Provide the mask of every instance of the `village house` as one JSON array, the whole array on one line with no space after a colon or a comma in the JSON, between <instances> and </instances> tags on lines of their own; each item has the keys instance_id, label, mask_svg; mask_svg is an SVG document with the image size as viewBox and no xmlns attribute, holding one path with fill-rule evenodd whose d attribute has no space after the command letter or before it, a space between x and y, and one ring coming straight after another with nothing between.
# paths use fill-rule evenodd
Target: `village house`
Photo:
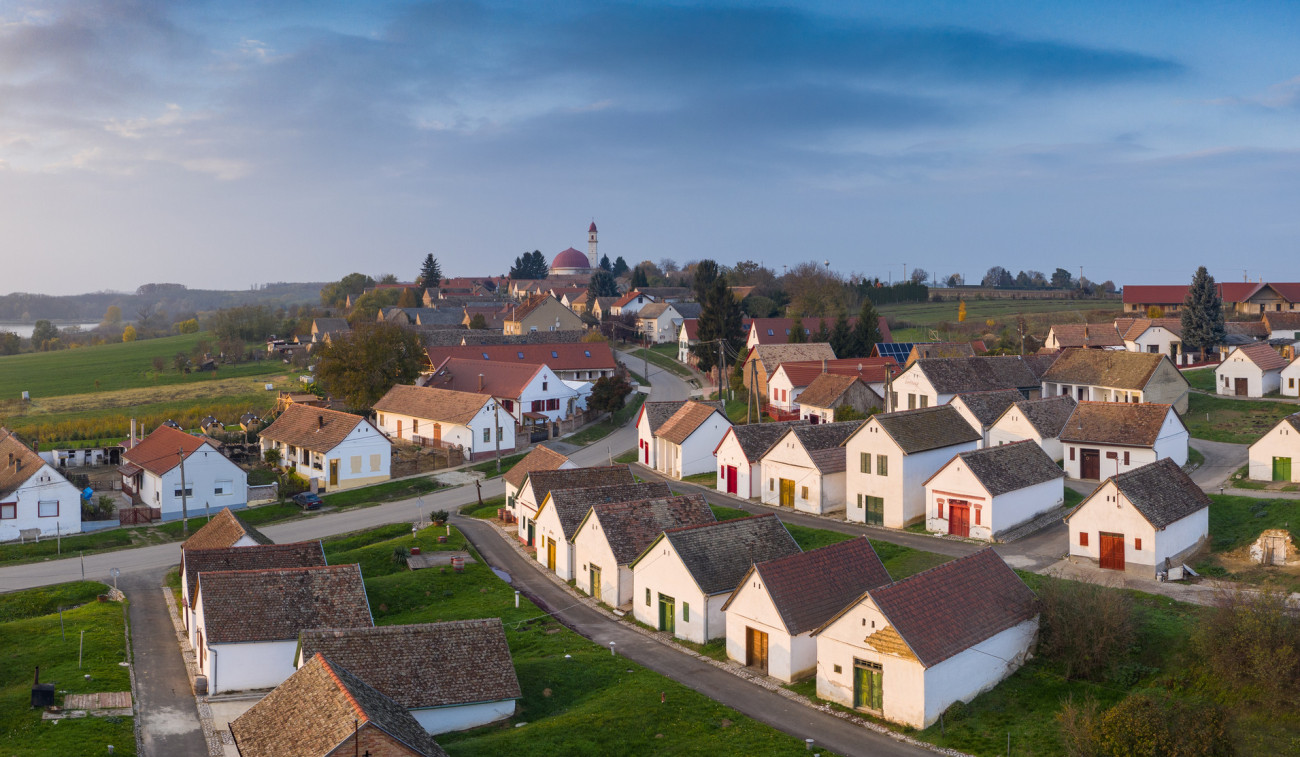
<instances>
[{"instance_id":1,"label":"village house","mask_svg":"<svg viewBox=\"0 0 1300 757\"><path fill-rule=\"evenodd\" d=\"M927 343L914 343L903 366L908 366L920 359L939 358L962 358L975 357L985 351L983 342L974 343L970 342L931 342Z\"/></svg>"},{"instance_id":2,"label":"village house","mask_svg":"<svg viewBox=\"0 0 1300 757\"><path fill-rule=\"evenodd\" d=\"M735 425L729 429L714 452L718 466L716 487L718 491L748 499L760 497L762 490L762 470L760 462L762 455L793 425L804 425L805 421L793 421Z\"/></svg>"},{"instance_id":3,"label":"village house","mask_svg":"<svg viewBox=\"0 0 1300 757\"><path fill-rule=\"evenodd\" d=\"M643 308L658 301L654 297L644 294L638 290L633 290L616 299L610 307L609 316L621 316L625 314L637 314Z\"/></svg>"},{"instance_id":4,"label":"village house","mask_svg":"<svg viewBox=\"0 0 1300 757\"><path fill-rule=\"evenodd\" d=\"M535 519L538 538L536 559L565 581L575 579L573 539L577 528L595 504L650 500L674 496L667 484L661 481L574 489L552 489L539 505Z\"/></svg>"},{"instance_id":5,"label":"village house","mask_svg":"<svg viewBox=\"0 0 1300 757\"><path fill-rule=\"evenodd\" d=\"M817 641L816 696L898 723L921 729L932 725L954 702L968 702L1010 675L1027 660L1038 630L1037 597L992 549L986 549L878 588L871 589L812 632Z\"/></svg>"},{"instance_id":6,"label":"village house","mask_svg":"<svg viewBox=\"0 0 1300 757\"><path fill-rule=\"evenodd\" d=\"M240 547L273 544L272 540L228 510L223 510L218 512L181 544L182 554L187 550L223 549L233 547Z\"/></svg>"},{"instance_id":7,"label":"village house","mask_svg":"<svg viewBox=\"0 0 1300 757\"><path fill-rule=\"evenodd\" d=\"M829 343L796 343L794 344L760 344L750 348L744 367L744 385L748 391L752 386L762 402L770 402L769 383L779 367L786 362L816 362L836 360L835 355Z\"/></svg>"},{"instance_id":8,"label":"village house","mask_svg":"<svg viewBox=\"0 0 1300 757\"><path fill-rule=\"evenodd\" d=\"M782 344L789 343L795 318L754 318L749 325L746 347L751 349L760 344ZM828 328L832 326L834 319L802 318L805 339L809 338L820 326L820 322L826 320ZM882 342L893 342L892 335L886 318L881 315L878 319L878 326ZM856 316L848 319L851 328L858 322Z\"/></svg>"},{"instance_id":9,"label":"village house","mask_svg":"<svg viewBox=\"0 0 1300 757\"><path fill-rule=\"evenodd\" d=\"M394 385L374 406L379 428L390 438L423 446L460 448L468 460L480 460L502 453L513 452L516 444L515 423L490 395L410 385Z\"/></svg>"},{"instance_id":10,"label":"village house","mask_svg":"<svg viewBox=\"0 0 1300 757\"><path fill-rule=\"evenodd\" d=\"M883 398L861 379L850 375L827 374L819 375L800 395L800 416L811 424L836 423L837 411L840 417L850 416L864 417L871 412L883 408Z\"/></svg>"},{"instance_id":11,"label":"village house","mask_svg":"<svg viewBox=\"0 0 1300 757\"><path fill-rule=\"evenodd\" d=\"M887 397L887 408L891 411L916 409L946 404L959 394L1015 388L1025 399L1038 396L1042 373L1051 362L1052 357L1030 356L985 356L981 357L919 359L895 377L890 386L891 396Z\"/></svg>"},{"instance_id":12,"label":"village house","mask_svg":"<svg viewBox=\"0 0 1300 757\"><path fill-rule=\"evenodd\" d=\"M1279 375L1279 391L1281 395L1295 397L1300 395L1300 357L1289 362L1281 371Z\"/></svg>"},{"instance_id":13,"label":"village house","mask_svg":"<svg viewBox=\"0 0 1300 757\"><path fill-rule=\"evenodd\" d=\"M1184 354L1182 347L1182 328L1180 318L1158 318L1116 319L1115 326L1122 339L1126 350L1132 352L1166 355L1176 365L1195 362L1195 354Z\"/></svg>"},{"instance_id":14,"label":"village house","mask_svg":"<svg viewBox=\"0 0 1300 757\"><path fill-rule=\"evenodd\" d=\"M1167 356L1161 354L1096 350L1070 349L1061 353L1042 377L1042 396L1046 397L1069 394L1079 401L1137 403L1142 402L1172 404L1180 413L1186 412L1189 384Z\"/></svg>"},{"instance_id":15,"label":"village house","mask_svg":"<svg viewBox=\"0 0 1300 757\"><path fill-rule=\"evenodd\" d=\"M633 601L633 574L630 566L665 530L687 526L714 523L716 518L701 494L690 494L649 500L597 504L591 507L576 529L573 542L576 586L597 600L615 607L625 607Z\"/></svg>"},{"instance_id":16,"label":"village house","mask_svg":"<svg viewBox=\"0 0 1300 757\"><path fill-rule=\"evenodd\" d=\"M550 368L544 364L515 363L489 366L485 366L483 361L460 358L448 358L420 378L419 385L456 391L491 395L516 423L522 424L526 420L546 423L566 419L585 409L586 395L566 383Z\"/></svg>"},{"instance_id":17,"label":"village house","mask_svg":"<svg viewBox=\"0 0 1300 757\"><path fill-rule=\"evenodd\" d=\"M1106 323L1093 324L1083 323L1081 324L1056 324L1052 325L1043 344L1045 348L1056 350L1075 348L1121 350L1125 349L1124 342L1114 324Z\"/></svg>"},{"instance_id":18,"label":"village house","mask_svg":"<svg viewBox=\"0 0 1300 757\"><path fill-rule=\"evenodd\" d=\"M82 532L81 492L9 429L0 429L0 482L0 542L15 540L23 536L23 532L38 531L40 536L57 536Z\"/></svg>"},{"instance_id":19,"label":"village house","mask_svg":"<svg viewBox=\"0 0 1300 757\"><path fill-rule=\"evenodd\" d=\"M521 486L514 502L514 515L518 521L518 538L528 546L534 546L536 534L535 518L539 507L552 490L572 489L619 485L630 485L636 483L628 464L618 464L609 466L564 468L548 470L536 470L529 472Z\"/></svg>"},{"instance_id":20,"label":"village house","mask_svg":"<svg viewBox=\"0 0 1300 757\"><path fill-rule=\"evenodd\" d=\"M1187 463L1189 431L1171 405L1150 403L1134 404L1107 402L1080 402L1071 414L1060 436L1064 452L1064 470L1070 479L1098 480L1134 469L1167 457L1180 466Z\"/></svg>"},{"instance_id":21,"label":"village house","mask_svg":"<svg viewBox=\"0 0 1300 757\"><path fill-rule=\"evenodd\" d=\"M446 753L405 708L345 669L317 654L285 681L229 724L230 734L240 757L329 757L364 753L376 757L447 757Z\"/></svg>"},{"instance_id":22,"label":"village house","mask_svg":"<svg viewBox=\"0 0 1300 757\"><path fill-rule=\"evenodd\" d=\"M788 683L817 674L817 640L810 634L837 613L856 601L866 592L889 584L893 581L865 535L821 548L753 564L722 608L726 621L727 657L763 674Z\"/></svg>"},{"instance_id":23,"label":"village house","mask_svg":"<svg viewBox=\"0 0 1300 757\"><path fill-rule=\"evenodd\" d=\"M337 491L390 480L391 442L377 427L363 417L330 409L295 404L290 406L268 427L260 433L260 442L263 459L272 449L278 453L280 466L301 476L320 490Z\"/></svg>"},{"instance_id":24,"label":"village house","mask_svg":"<svg viewBox=\"0 0 1300 757\"><path fill-rule=\"evenodd\" d=\"M883 396L884 386L890 375L899 373L897 363L888 357L803 361L789 361L781 363L773 373L768 385L768 405L784 413L797 412L802 404L800 396L822 374L857 377L878 395Z\"/></svg>"},{"instance_id":25,"label":"village house","mask_svg":"<svg viewBox=\"0 0 1300 757\"><path fill-rule=\"evenodd\" d=\"M665 422L675 414L688 401L679 400L675 401L646 401L638 412L636 424L638 439L638 462L652 469L656 468L658 459L656 452L655 435Z\"/></svg>"},{"instance_id":26,"label":"village house","mask_svg":"<svg viewBox=\"0 0 1300 757\"><path fill-rule=\"evenodd\" d=\"M1030 440L1036 443L1056 462L1062 461L1064 456L1060 435L1077 403L1068 395L1059 395L1054 397L1044 397L1033 400L1021 400L1003 412L988 431L988 446L997 446L1024 440Z\"/></svg>"},{"instance_id":27,"label":"village house","mask_svg":"<svg viewBox=\"0 0 1300 757\"><path fill-rule=\"evenodd\" d=\"M590 304L590 314L599 321L604 321L609 319L615 317L612 311L614 304L621 298L611 297L597 297L594 303Z\"/></svg>"},{"instance_id":28,"label":"village house","mask_svg":"<svg viewBox=\"0 0 1300 757\"><path fill-rule=\"evenodd\" d=\"M846 479L847 521L901 528L924 519L926 511L923 483L957 453L978 449L981 437L951 404L935 407L873 416L845 441L847 474Z\"/></svg>"},{"instance_id":29,"label":"village house","mask_svg":"<svg viewBox=\"0 0 1300 757\"><path fill-rule=\"evenodd\" d=\"M1300 283L1230 282L1216 282L1225 315L1231 313L1245 315L1292 311L1300 308ZM1124 311L1134 313L1145 313L1153 306L1161 308L1167 315L1177 313L1182 307L1189 289L1189 285L1125 285L1122 291Z\"/></svg>"},{"instance_id":30,"label":"village house","mask_svg":"<svg viewBox=\"0 0 1300 757\"><path fill-rule=\"evenodd\" d=\"M1015 388L989 391L962 393L953 398L948 404L955 408L969 424L981 434L981 447L988 446L990 428L1000 415L1017 402L1024 399L1023 395Z\"/></svg>"},{"instance_id":31,"label":"village house","mask_svg":"<svg viewBox=\"0 0 1300 757\"><path fill-rule=\"evenodd\" d=\"M658 428L653 437L655 470L675 479L716 470L714 452L732 424L716 403L687 401Z\"/></svg>"},{"instance_id":32,"label":"village house","mask_svg":"<svg viewBox=\"0 0 1300 757\"><path fill-rule=\"evenodd\" d=\"M516 363L546 365L565 381L594 381L601 377L614 375L620 370L608 342L555 342L542 343L482 344L433 347L426 350L431 366L441 365L447 358L463 358L475 361L486 361L485 373L498 365ZM477 335L483 332L466 332Z\"/></svg>"},{"instance_id":33,"label":"village house","mask_svg":"<svg viewBox=\"0 0 1300 757\"><path fill-rule=\"evenodd\" d=\"M510 335L524 334L535 331L553 331L575 329L584 329L585 325L580 316L559 302L553 295L546 293L531 296L525 301L512 309L511 313L504 319L503 333Z\"/></svg>"},{"instance_id":34,"label":"village house","mask_svg":"<svg viewBox=\"0 0 1300 757\"><path fill-rule=\"evenodd\" d=\"M1064 473L1051 458L1033 441L1022 441L958 454L925 482L927 531L990 541L999 540L1001 535L1041 514L1064 505Z\"/></svg>"},{"instance_id":35,"label":"village house","mask_svg":"<svg viewBox=\"0 0 1300 757\"><path fill-rule=\"evenodd\" d=\"M1150 579L1191 559L1208 541L1210 499L1172 459L1162 459L1110 477L1065 517L1069 532L1070 561L1097 564L1100 568L1132 572Z\"/></svg>"},{"instance_id":36,"label":"village house","mask_svg":"<svg viewBox=\"0 0 1300 757\"><path fill-rule=\"evenodd\" d=\"M767 514L712 523L668 529L658 536L630 566L633 577L632 605L635 619L679 638L701 644L726 635L726 622L722 607L752 564L802 552L776 514Z\"/></svg>"},{"instance_id":37,"label":"village house","mask_svg":"<svg viewBox=\"0 0 1300 757\"><path fill-rule=\"evenodd\" d=\"M768 481L762 492L762 503L790 507L799 511L824 515L843 512L845 508L845 470L846 452L843 442L863 424L860 420L837 423L792 426L761 457L762 476Z\"/></svg>"},{"instance_id":38,"label":"village house","mask_svg":"<svg viewBox=\"0 0 1300 757\"><path fill-rule=\"evenodd\" d=\"M342 629L323 628L302 631L294 664L301 669L319 654L342 667L407 710L427 733L432 735L482 726L514 715L521 691L501 619L492 618L405 625L371 626Z\"/></svg>"},{"instance_id":39,"label":"village house","mask_svg":"<svg viewBox=\"0 0 1300 757\"><path fill-rule=\"evenodd\" d=\"M565 456L543 445L537 445L502 476L505 489L506 504L513 512L516 499L529 473L536 471L555 470L564 469L569 470L579 467Z\"/></svg>"},{"instance_id":40,"label":"village house","mask_svg":"<svg viewBox=\"0 0 1300 757\"><path fill-rule=\"evenodd\" d=\"M1300 458L1300 412L1283 418L1259 439L1250 445L1248 454L1249 466L1248 477L1253 480L1262 481L1300 482L1300 466L1293 466L1293 460Z\"/></svg>"},{"instance_id":41,"label":"village house","mask_svg":"<svg viewBox=\"0 0 1300 757\"><path fill-rule=\"evenodd\" d=\"M160 509L163 521L179 518L186 509L192 514L209 510L245 506L247 502L247 475L245 471L218 451L210 441L163 424L152 433L123 453L123 464L119 467L123 491L143 505ZM183 489L181 483L182 459L185 479Z\"/></svg>"},{"instance_id":42,"label":"village house","mask_svg":"<svg viewBox=\"0 0 1300 757\"><path fill-rule=\"evenodd\" d=\"M326 342L336 335L348 334L352 330L346 318L317 318L313 320L311 331L311 343L318 343Z\"/></svg>"},{"instance_id":43,"label":"village house","mask_svg":"<svg viewBox=\"0 0 1300 757\"><path fill-rule=\"evenodd\" d=\"M346 565L199 573L193 611L196 662L199 673L206 677L211 694L276 687L294 673L294 656L301 631L313 628L373 626L359 565Z\"/></svg>"},{"instance_id":44,"label":"village house","mask_svg":"<svg viewBox=\"0 0 1300 757\"><path fill-rule=\"evenodd\" d=\"M691 348L698 344L698 318L684 318L678 330L677 338L678 344L677 361L684 363L695 364Z\"/></svg>"},{"instance_id":45,"label":"village house","mask_svg":"<svg viewBox=\"0 0 1300 757\"><path fill-rule=\"evenodd\" d=\"M287 568L316 567L328 565L320 540L281 544L268 543L220 548L183 548L180 574L182 581L182 622L188 633L190 643L197 648L198 641L194 616L194 606L200 574L223 571L265 570Z\"/></svg>"},{"instance_id":46,"label":"village house","mask_svg":"<svg viewBox=\"0 0 1300 757\"><path fill-rule=\"evenodd\" d=\"M1262 317L1263 324L1268 332L1267 339L1274 340L1283 340L1291 342L1300 342L1300 313L1292 310L1281 312L1273 312L1267 313Z\"/></svg>"},{"instance_id":47,"label":"village house","mask_svg":"<svg viewBox=\"0 0 1300 757\"><path fill-rule=\"evenodd\" d=\"M1235 348L1215 369L1216 393L1222 395L1252 397L1261 397L1281 389L1283 369L1288 366L1288 361L1268 344L1260 343Z\"/></svg>"},{"instance_id":48,"label":"village house","mask_svg":"<svg viewBox=\"0 0 1300 757\"><path fill-rule=\"evenodd\" d=\"M673 341L677 336L678 327L683 320L683 315L678 311L676 306L670 303L652 303L643 307L636 312L638 331L643 339L652 344L658 344Z\"/></svg>"}]
</instances>

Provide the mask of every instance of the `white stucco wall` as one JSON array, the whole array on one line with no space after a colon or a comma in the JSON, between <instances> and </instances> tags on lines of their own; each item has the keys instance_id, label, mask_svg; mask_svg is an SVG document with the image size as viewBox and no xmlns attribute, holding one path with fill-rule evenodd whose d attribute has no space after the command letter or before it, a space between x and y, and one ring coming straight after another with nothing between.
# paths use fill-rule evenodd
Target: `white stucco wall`
<instances>
[{"instance_id":1,"label":"white stucco wall","mask_svg":"<svg viewBox=\"0 0 1300 757\"><path fill-rule=\"evenodd\" d=\"M474 454L482 455L495 452L497 445L495 434L486 442L483 438L483 430L492 428L496 420L500 421L501 436L500 448L503 452L513 452L515 445L515 425L509 413L501 410L498 418L494 418L497 413L495 400L489 400L467 424L463 425L437 421L440 426L440 438L443 443L461 445L467 455ZM378 426L390 438L411 441L413 434L432 439L435 421L391 412L377 412ZM418 419L419 432L413 431L413 426ZM400 422L400 436L397 430Z\"/></svg>"},{"instance_id":2,"label":"white stucco wall","mask_svg":"<svg viewBox=\"0 0 1300 757\"><path fill-rule=\"evenodd\" d=\"M790 411L798 408L798 398L807 387L803 386L794 386L783 367L778 367L768 385L769 404L786 411Z\"/></svg>"},{"instance_id":3,"label":"white stucco wall","mask_svg":"<svg viewBox=\"0 0 1300 757\"><path fill-rule=\"evenodd\" d=\"M553 540L556 544L555 574L565 581L573 579L573 547L564 535L556 509L547 502L539 511L536 518L537 549L536 560L544 566L548 564L548 543Z\"/></svg>"},{"instance_id":4,"label":"white stucco wall","mask_svg":"<svg viewBox=\"0 0 1300 757\"><path fill-rule=\"evenodd\" d=\"M0 504L14 505L3 509L12 511L14 517L0 519L0 542L19 539L21 530L40 528L42 536L55 536L81 532L81 504L80 491L49 464L42 463L23 485L8 496L0 497ZM46 503L44 511L57 513L41 517L41 503ZM54 507L48 503L58 503Z\"/></svg>"},{"instance_id":5,"label":"white stucco wall","mask_svg":"<svg viewBox=\"0 0 1300 757\"><path fill-rule=\"evenodd\" d=\"M1273 457L1291 458L1291 482L1300 482L1300 431L1295 430L1287 421L1281 421L1249 447L1249 478L1262 481L1272 481Z\"/></svg>"},{"instance_id":6,"label":"white stucco wall","mask_svg":"<svg viewBox=\"0 0 1300 757\"><path fill-rule=\"evenodd\" d=\"M657 457L655 440L651 431L648 416L643 408L639 413L637 428L638 438L638 462L652 469L657 469Z\"/></svg>"},{"instance_id":7,"label":"white stucco wall","mask_svg":"<svg viewBox=\"0 0 1300 757\"><path fill-rule=\"evenodd\" d=\"M319 488L324 491L349 489L391 479L390 465L392 445L382 432L368 421L362 421L341 442L332 449L322 453L301 450L290 459L288 445L262 437L261 444L263 453L272 448L280 450L282 464L291 462L293 470L307 480L317 479ZM338 483L335 487L329 484L330 461L338 461ZM312 461L318 461L320 468L312 467Z\"/></svg>"},{"instance_id":8,"label":"white stucco wall","mask_svg":"<svg viewBox=\"0 0 1300 757\"><path fill-rule=\"evenodd\" d=\"M846 445L847 451L846 502L848 521L865 522L866 508L859 505L859 497L881 497L884 501L884 527L901 528L926 517L926 499L924 482L957 453L976 449L978 442L972 441L917 453L905 455L873 418L850 438ZM877 475L877 459L880 454L886 455L888 460L888 476ZM863 473L859 467L862 452L870 453L872 457L870 473Z\"/></svg>"},{"instance_id":9,"label":"white stucco wall","mask_svg":"<svg viewBox=\"0 0 1300 757\"><path fill-rule=\"evenodd\" d=\"M1126 340L1125 347L1127 351L1162 354L1177 362L1177 358L1181 353L1181 338L1175 335L1167 329L1161 326L1152 326L1132 340ZM1178 345L1179 350L1171 350L1171 345Z\"/></svg>"},{"instance_id":10,"label":"white stucco wall","mask_svg":"<svg viewBox=\"0 0 1300 757\"><path fill-rule=\"evenodd\" d=\"M716 463L714 452L726 431L731 428L731 423L720 413L714 412L679 445L660 438L656 439L658 456L656 469L675 478L714 471Z\"/></svg>"},{"instance_id":11,"label":"white stucco wall","mask_svg":"<svg viewBox=\"0 0 1300 757\"><path fill-rule=\"evenodd\" d=\"M227 692L275 688L294 672L294 657L297 646L297 639L279 641L229 644L209 644L203 671L208 677L209 691L214 694Z\"/></svg>"},{"instance_id":12,"label":"white stucco wall","mask_svg":"<svg viewBox=\"0 0 1300 757\"><path fill-rule=\"evenodd\" d=\"M824 475L814 466L807 454L792 436L787 436L784 441L780 442L763 458L761 466L765 476L779 482L770 489L765 485L762 490L762 501L766 504L779 505L780 479L788 479L794 481L794 510L817 514L830 514L845 511L845 483L846 475L843 471ZM806 486L808 496L803 495Z\"/></svg>"},{"instance_id":13,"label":"white stucco wall","mask_svg":"<svg viewBox=\"0 0 1300 757\"><path fill-rule=\"evenodd\" d=\"M817 643L806 633L791 637L785 628L757 573L751 573L747 581L735 591L725 612L727 652L729 658L743 665L747 663L746 654L747 628L752 628L768 634L768 676L790 683L815 673Z\"/></svg>"},{"instance_id":14,"label":"white stucco wall","mask_svg":"<svg viewBox=\"0 0 1300 757\"><path fill-rule=\"evenodd\" d=\"M926 727L933 724L948 707L959 701L969 702L981 693L991 689L1022 666L1036 637L1039 619L1035 617L1003 631L926 670L924 676L925 700L925 718L921 726Z\"/></svg>"},{"instance_id":15,"label":"white stucco wall","mask_svg":"<svg viewBox=\"0 0 1300 757\"><path fill-rule=\"evenodd\" d=\"M996 535L1041 513L1061 506L1064 501L1064 477L997 495L991 496L961 460L957 459L948 463L925 485L927 530L940 533L948 533L950 510L948 501L955 498L970 501L971 511L969 537L993 542ZM938 499L944 499L943 517L939 517Z\"/></svg>"},{"instance_id":16,"label":"white stucco wall","mask_svg":"<svg viewBox=\"0 0 1300 757\"><path fill-rule=\"evenodd\" d=\"M1180 558L1199 547L1208 536L1208 508L1203 508L1169 525L1163 530L1156 530L1117 489L1114 484L1108 482L1079 507L1068 520L1070 559L1097 563L1100 558L1100 532L1119 534L1124 537L1125 570L1150 577L1163 568L1165 559ZM1088 533L1088 545L1080 545L1080 533ZM1136 547L1136 538L1141 540L1141 550Z\"/></svg>"},{"instance_id":17,"label":"white stucco wall","mask_svg":"<svg viewBox=\"0 0 1300 757\"><path fill-rule=\"evenodd\" d=\"M952 394L939 394L915 362L893 379L891 386L893 392L897 394L897 406L888 406L888 411L894 411L936 406L950 402L956 396Z\"/></svg>"},{"instance_id":18,"label":"white stucco wall","mask_svg":"<svg viewBox=\"0 0 1300 757\"><path fill-rule=\"evenodd\" d=\"M1271 371L1263 371L1239 350L1235 350L1215 368L1216 384L1216 392L1221 395L1235 395L1236 378L1243 378L1247 380L1248 397L1261 397L1270 392L1277 391L1281 388L1281 372L1277 370Z\"/></svg>"},{"instance_id":19,"label":"white stucco wall","mask_svg":"<svg viewBox=\"0 0 1300 757\"><path fill-rule=\"evenodd\" d=\"M522 413L527 412L541 412L552 422L569 417L581 404L579 392L568 385L549 367L542 365L541 369L521 391L513 410L510 414L515 421L522 422ZM546 401L556 399L559 406L555 409L546 409ZM534 401L541 401L540 409L534 411L532 405Z\"/></svg>"},{"instance_id":20,"label":"white stucco wall","mask_svg":"<svg viewBox=\"0 0 1300 757\"><path fill-rule=\"evenodd\" d=\"M624 605L632 600L633 580L631 571L625 566L619 566L597 518L589 517L580 527L573 540L574 553L573 562L575 574L574 579L577 587L589 595L593 595L590 568L593 564L601 569L601 600L612 606Z\"/></svg>"},{"instance_id":21,"label":"white stucco wall","mask_svg":"<svg viewBox=\"0 0 1300 757\"><path fill-rule=\"evenodd\" d=\"M981 422L967 406L962 397L958 396L953 398L949 403L972 427L972 428L981 432L981 440L979 444L979 449L989 445L989 430L984 428Z\"/></svg>"},{"instance_id":22,"label":"white stucco wall","mask_svg":"<svg viewBox=\"0 0 1300 757\"><path fill-rule=\"evenodd\" d=\"M1189 433L1172 409L1166 415L1153 448L1091 444L1063 441L1064 470L1069 478L1080 478L1082 449L1096 449L1100 451L1100 480L1150 463L1162 458L1168 457L1181 467L1187 463ZM1124 453L1129 451L1129 464L1124 464ZM1108 452L1114 452L1116 456L1113 460L1107 457ZM1073 460L1070 450L1074 449Z\"/></svg>"},{"instance_id":23,"label":"white stucco wall","mask_svg":"<svg viewBox=\"0 0 1300 757\"><path fill-rule=\"evenodd\" d=\"M736 496L747 499L757 497L761 492L761 464L750 464L734 434L728 434L717 450L716 457L718 478L716 489L724 494L727 490L725 466L733 466L737 469L736 486Z\"/></svg>"},{"instance_id":24,"label":"white stucco wall","mask_svg":"<svg viewBox=\"0 0 1300 757\"><path fill-rule=\"evenodd\" d=\"M998 446L1016 441L1029 440L1034 441L1055 461L1060 462L1063 455L1061 441L1056 437L1044 438L1023 415L1013 406L999 418L990 428L987 435L988 446Z\"/></svg>"},{"instance_id":25,"label":"white stucco wall","mask_svg":"<svg viewBox=\"0 0 1300 757\"><path fill-rule=\"evenodd\" d=\"M675 599L675 636L701 644L712 638L722 637L726 632L725 620L721 612L721 601L715 603L717 617L710 622L708 602L666 539L660 539L633 567L633 582L632 601L634 617L640 622L658 628L658 595L662 594ZM644 603L647 588L650 593L650 605ZM685 616L686 605L689 605L689 620Z\"/></svg>"},{"instance_id":26,"label":"white stucco wall","mask_svg":"<svg viewBox=\"0 0 1300 757\"><path fill-rule=\"evenodd\" d=\"M426 731L433 735L477 727L510 717L515 713L515 700L504 700L424 709L413 709L408 711Z\"/></svg>"},{"instance_id":27,"label":"white stucco wall","mask_svg":"<svg viewBox=\"0 0 1300 757\"><path fill-rule=\"evenodd\" d=\"M211 512L222 508L241 507L247 504L247 473L237 465L206 443L185 458L185 478L191 493L186 504L189 515L202 514L206 503ZM159 477L146 471L143 475L140 497L144 505L161 508L163 520L181 518L183 508L182 498L175 495L181 481L179 464ZM215 494L220 481L223 494Z\"/></svg>"}]
</instances>

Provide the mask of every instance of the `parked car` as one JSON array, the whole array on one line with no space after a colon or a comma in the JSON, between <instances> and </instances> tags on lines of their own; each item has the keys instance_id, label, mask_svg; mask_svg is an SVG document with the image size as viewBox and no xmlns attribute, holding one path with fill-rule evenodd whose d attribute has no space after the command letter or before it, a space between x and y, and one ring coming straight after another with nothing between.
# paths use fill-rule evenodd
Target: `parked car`
<instances>
[{"instance_id":1,"label":"parked car","mask_svg":"<svg viewBox=\"0 0 1300 757\"><path fill-rule=\"evenodd\" d=\"M323 503L321 498L317 494L310 492L302 492L293 496L293 501L305 510L316 510L320 509Z\"/></svg>"}]
</instances>

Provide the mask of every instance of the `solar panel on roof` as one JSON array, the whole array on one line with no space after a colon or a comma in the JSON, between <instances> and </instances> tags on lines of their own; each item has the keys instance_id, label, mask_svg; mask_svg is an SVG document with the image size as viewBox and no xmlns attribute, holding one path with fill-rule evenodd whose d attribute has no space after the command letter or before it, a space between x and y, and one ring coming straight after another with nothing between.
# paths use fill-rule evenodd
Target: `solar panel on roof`
<instances>
[{"instance_id":1,"label":"solar panel on roof","mask_svg":"<svg viewBox=\"0 0 1300 757\"><path fill-rule=\"evenodd\" d=\"M904 363L916 343L877 343L876 348L880 357L892 357L901 365Z\"/></svg>"}]
</instances>

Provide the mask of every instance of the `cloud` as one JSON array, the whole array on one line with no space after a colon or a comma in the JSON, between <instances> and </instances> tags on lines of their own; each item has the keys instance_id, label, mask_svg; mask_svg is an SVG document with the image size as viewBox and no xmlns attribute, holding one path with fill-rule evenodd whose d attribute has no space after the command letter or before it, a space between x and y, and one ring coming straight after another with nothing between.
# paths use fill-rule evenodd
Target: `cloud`
<instances>
[{"instance_id":1,"label":"cloud","mask_svg":"<svg viewBox=\"0 0 1300 757\"><path fill-rule=\"evenodd\" d=\"M1260 94L1247 96L1219 98L1207 101L1213 105L1242 106L1273 111L1291 111L1300 109L1300 75L1286 81L1273 85L1265 92Z\"/></svg>"}]
</instances>

